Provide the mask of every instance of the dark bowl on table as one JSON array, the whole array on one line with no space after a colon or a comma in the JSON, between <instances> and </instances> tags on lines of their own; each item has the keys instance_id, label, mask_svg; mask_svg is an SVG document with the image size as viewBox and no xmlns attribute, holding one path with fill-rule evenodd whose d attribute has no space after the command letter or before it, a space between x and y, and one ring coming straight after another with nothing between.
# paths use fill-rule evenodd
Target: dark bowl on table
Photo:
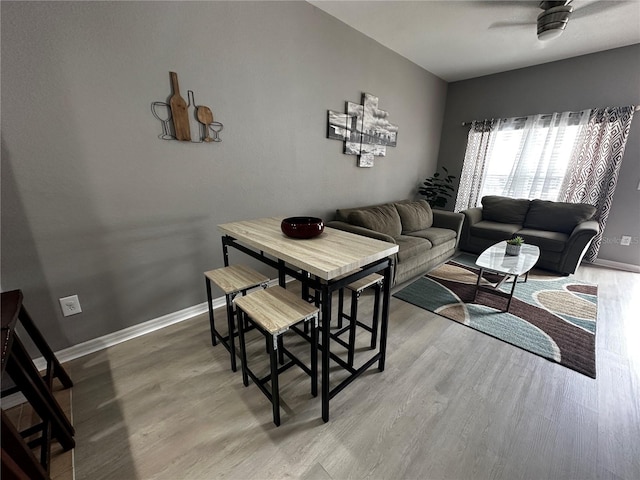
<instances>
[{"instance_id":1,"label":"dark bowl on table","mask_svg":"<svg viewBox=\"0 0 640 480\"><path fill-rule=\"evenodd\" d=\"M293 217L285 218L281 223L281 231L287 236L292 238L305 239L316 237L322 233L324 229L324 224L322 219L317 217L301 216Z\"/></svg>"}]
</instances>

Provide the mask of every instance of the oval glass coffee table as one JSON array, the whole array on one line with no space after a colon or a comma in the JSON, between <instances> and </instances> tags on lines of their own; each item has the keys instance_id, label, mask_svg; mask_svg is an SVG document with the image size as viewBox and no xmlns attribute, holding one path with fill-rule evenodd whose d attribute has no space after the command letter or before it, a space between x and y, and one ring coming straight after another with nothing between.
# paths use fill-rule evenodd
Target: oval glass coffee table
<instances>
[{"instance_id":1,"label":"oval glass coffee table","mask_svg":"<svg viewBox=\"0 0 640 480\"><path fill-rule=\"evenodd\" d=\"M502 241L486 249L478 258L475 263L480 268L476 285L474 300L475 302L478 291L481 291L497 295L508 299L507 306L504 311L508 313L518 279L521 275L525 275L524 282L527 281L529 272L535 265L539 259L540 251L536 245L523 244L519 255L506 255L506 241ZM483 285L479 285L485 270L493 272L504 277L494 286L490 287ZM513 284L510 292L500 291L500 287L510 279L512 279Z\"/></svg>"}]
</instances>

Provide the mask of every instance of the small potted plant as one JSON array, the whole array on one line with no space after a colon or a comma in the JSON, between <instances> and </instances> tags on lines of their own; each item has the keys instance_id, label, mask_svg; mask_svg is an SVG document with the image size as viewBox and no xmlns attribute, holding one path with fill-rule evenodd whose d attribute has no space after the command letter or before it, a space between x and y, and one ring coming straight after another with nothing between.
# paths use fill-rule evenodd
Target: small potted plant
<instances>
[{"instance_id":1,"label":"small potted plant","mask_svg":"<svg viewBox=\"0 0 640 480\"><path fill-rule=\"evenodd\" d=\"M525 243L523 238L521 236L517 236L506 241L507 245L506 246L506 254L516 256L520 254L521 246Z\"/></svg>"}]
</instances>

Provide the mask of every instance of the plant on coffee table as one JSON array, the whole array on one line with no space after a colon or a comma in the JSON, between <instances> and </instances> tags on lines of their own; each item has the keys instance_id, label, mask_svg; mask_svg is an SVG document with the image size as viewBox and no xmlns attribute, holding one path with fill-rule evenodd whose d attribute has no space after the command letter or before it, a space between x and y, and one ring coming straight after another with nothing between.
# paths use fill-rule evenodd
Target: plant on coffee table
<instances>
[{"instance_id":1,"label":"plant on coffee table","mask_svg":"<svg viewBox=\"0 0 640 480\"><path fill-rule=\"evenodd\" d=\"M521 247L524 243L524 239L520 236L515 237L510 239L505 242L507 243L506 250L506 255L519 255Z\"/></svg>"}]
</instances>

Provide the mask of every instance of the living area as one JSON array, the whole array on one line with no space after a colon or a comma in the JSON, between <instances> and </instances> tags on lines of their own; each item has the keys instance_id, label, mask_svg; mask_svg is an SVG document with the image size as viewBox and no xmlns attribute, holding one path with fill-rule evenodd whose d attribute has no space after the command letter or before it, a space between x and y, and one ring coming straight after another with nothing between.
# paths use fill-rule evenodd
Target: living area
<instances>
[{"instance_id":1,"label":"living area","mask_svg":"<svg viewBox=\"0 0 640 480\"><path fill-rule=\"evenodd\" d=\"M264 399L228 369L228 354L210 346L202 272L223 265L219 223L274 216L312 215L331 220L336 209L385 203L414 197L420 182L443 165L460 177L469 129L460 123L476 120L639 103L640 48L637 44L480 77L445 81L306 2L110 2L2 2L2 288L24 290L25 303L54 351L72 354L89 343L95 352L66 363L75 384L73 391L77 478L337 478L370 476L376 478L633 478L638 476L638 360L633 341L638 336L633 313L638 290L638 272L640 245L621 246L619 238L626 234L637 240L640 122L633 121L597 265L582 265L575 277L599 285L597 353L598 373L595 380L396 299L391 304L387 370L362 376L336 402L334 418L324 426L305 388L290 387L290 422L273 429ZM400 129L397 145L370 168L358 168L339 143L326 139L326 112L342 109L345 99L358 99L362 92L374 93ZM152 101L170 96L169 71L179 71L182 90L192 89L223 125L219 142L192 144L159 139L160 125L149 110ZM80 314L63 318L57 299L77 294L83 307ZM146 335L103 349L123 331ZM156 319L154 326L175 324L153 332L144 329Z\"/></svg>"}]
</instances>

